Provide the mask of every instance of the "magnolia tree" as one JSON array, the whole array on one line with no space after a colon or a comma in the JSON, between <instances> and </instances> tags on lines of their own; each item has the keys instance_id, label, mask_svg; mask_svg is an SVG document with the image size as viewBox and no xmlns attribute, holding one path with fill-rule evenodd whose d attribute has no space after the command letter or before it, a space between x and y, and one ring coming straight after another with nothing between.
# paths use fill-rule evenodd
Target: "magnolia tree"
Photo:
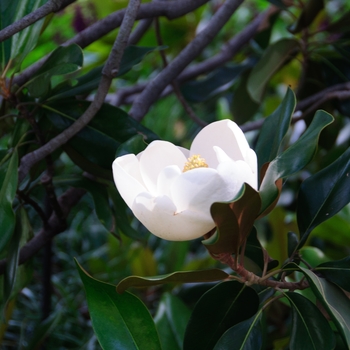
<instances>
[{"instance_id":1,"label":"magnolia tree","mask_svg":"<svg viewBox=\"0 0 350 350\"><path fill-rule=\"evenodd\" d=\"M66 0L2 0L0 4L1 85L0 202L1 339L5 348L35 349L46 341L47 348L160 349L298 349L350 349L350 122L350 63L350 4L340 0L255 0L192 0L99 2Z\"/></svg>"}]
</instances>

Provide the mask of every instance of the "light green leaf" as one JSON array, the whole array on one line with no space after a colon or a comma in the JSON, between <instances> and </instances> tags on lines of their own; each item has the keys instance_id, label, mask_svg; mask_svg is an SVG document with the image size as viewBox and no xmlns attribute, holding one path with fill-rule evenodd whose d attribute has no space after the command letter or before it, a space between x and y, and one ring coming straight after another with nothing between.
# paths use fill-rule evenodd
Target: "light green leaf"
<instances>
[{"instance_id":1,"label":"light green leaf","mask_svg":"<svg viewBox=\"0 0 350 350\"><path fill-rule=\"evenodd\" d=\"M270 45L264 53L262 57L259 62L255 65L249 77L248 82L248 91L253 100L259 103L261 102L264 93L267 85L272 77L286 62L288 60L292 58L294 53L299 46L298 41L293 38L286 38L278 41Z\"/></svg>"}]
</instances>

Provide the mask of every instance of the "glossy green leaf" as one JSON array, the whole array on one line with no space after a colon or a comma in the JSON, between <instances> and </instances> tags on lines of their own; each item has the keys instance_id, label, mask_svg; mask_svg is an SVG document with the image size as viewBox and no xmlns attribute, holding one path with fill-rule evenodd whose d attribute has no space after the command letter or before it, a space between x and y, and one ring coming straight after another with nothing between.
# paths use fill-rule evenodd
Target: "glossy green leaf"
<instances>
[{"instance_id":1,"label":"glossy green leaf","mask_svg":"<svg viewBox=\"0 0 350 350\"><path fill-rule=\"evenodd\" d=\"M3 252L9 241L12 236L15 226L15 214L12 207L12 204L16 194L18 179L18 157L17 150L15 150L12 155L7 168L5 177L1 185L0 194L0 223L1 227L0 244L0 252Z\"/></svg>"},{"instance_id":2,"label":"glossy green leaf","mask_svg":"<svg viewBox=\"0 0 350 350\"><path fill-rule=\"evenodd\" d=\"M228 65L218 68L212 72L206 77L198 80L192 81L187 82L181 85L181 91L185 98L189 101L197 103L205 101L211 97L230 88L236 79L248 68L248 64L241 64L239 65Z\"/></svg>"},{"instance_id":3,"label":"glossy green leaf","mask_svg":"<svg viewBox=\"0 0 350 350\"><path fill-rule=\"evenodd\" d=\"M299 32L305 28L307 28L314 20L319 13L324 7L324 1L322 0L308 0L305 4L301 13L296 23L290 28L289 29L290 32L294 34Z\"/></svg>"},{"instance_id":4,"label":"glossy green leaf","mask_svg":"<svg viewBox=\"0 0 350 350\"><path fill-rule=\"evenodd\" d=\"M121 144L118 148L116 153L115 158L128 154L135 154L135 155L141 152L147 147L148 143L147 144L144 138L144 135L140 134L138 134L126 141Z\"/></svg>"},{"instance_id":5,"label":"glossy green leaf","mask_svg":"<svg viewBox=\"0 0 350 350\"><path fill-rule=\"evenodd\" d=\"M292 324L290 344L290 350L302 350L300 349L315 350L333 350L335 343L335 339L334 334L328 322L317 307L310 301L308 299L297 293L291 292L284 293L292 308Z\"/></svg>"},{"instance_id":6,"label":"glossy green leaf","mask_svg":"<svg viewBox=\"0 0 350 350\"><path fill-rule=\"evenodd\" d=\"M72 147L79 155L84 157L90 162L110 171L111 171L111 165L115 158L116 151L122 143L137 135L142 135L147 143L159 138L152 132L127 115L127 113L120 109L107 104L104 104L96 114L92 121L87 126L68 142L68 145ZM52 102L49 106L45 106L45 114L59 133L68 127L83 114L91 103L87 101L68 100L63 104L59 101Z\"/></svg>"},{"instance_id":7,"label":"glossy green leaf","mask_svg":"<svg viewBox=\"0 0 350 350\"><path fill-rule=\"evenodd\" d=\"M264 93L267 85L272 77L287 61L293 57L294 52L298 47L298 41L294 39L290 38L286 38L278 41L270 45L269 46L258 63L254 67L249 77L248 82L248 91L253 100L259 103L261 102Z\"/></svg>"},{"instance_id":8,"label":"glossy green leaf","mask_svg":"<svg viewBox=\"0 0 350 350\"><path fill-rule=\"evenodd\" d=\"M182 350L182 345L186 327L191 313L185 304L178 298L169 293L163 294L159 304L157 312L154 319L158 332L161 341L162 349L173 350Z\"/></svg>"},{"instance_id":9,"label":"glossy green leaf","mask_svg":"<svg viewBox=\"0 0 350 350\"><path fill-rule=\"evenodd\" d=\"M350 301L340 288L332 283L325 279L320 277L313 272L300 266L300 270L304 273L307 278L314 293L323 306L325 308L332 319L340 334L345 344L350 348Z\"/></svg>"},{"instance_id":10,"label":"glossy green leaf","mask_svg":"<svg viewBox=\"0 0 350 350\"><path fill-rule=\"evenodd\" d=\"M350 202L350 147L337 160L319 172L305 180L302 184L299 193L298 199L297 218L301 239L299 244L299 248L305 243L310 233L313 229L324 221L330 218L340 211L344 206Z\"/></svg>"},{"instance_id":11,"label":"glossy green leaf","mask_svg":"<svg viewBox=\"0 0 350 350\"><path fill-rule=\"evenodd\" d=\"M212 204L211 209L211 214L216 225L217 229L213 236L203 241L202 242L210 252L215 254L220 253L233 253L237 254L242 243L244 243L252 228L260 210L261 202L259 193L252 188L248 184L244 184L234 200L229 202L220 202Z\"/></svg>"},{"instance_id":12,"label":"glossy green leaf","mask_svg":"<svg viewBox=\"0 0 350 350\"><path fill-rule=\"evenodd\" d=\"M276 181L291 175L303 169L311 160L315 154L317 149L318 139L321 132L325 127L333 122L334 118L329 114L322 110L317 111L309 127L299 140L292 145L284 152L275 158L269 165L260 187L259 191L262 201L262 212L279 197L279 191L275 184Z\"/></svg>"},{"instance_id":13,"label":"glossy green leaf","mask_svg":"<svg viewBox=\"0 0 350 350\"><path fill-rule=\"evenodd\" d=\"M156 329L152 318L144 304L135 296L127 292L121 295L116 292L115 286L96 280L87 274L77 262L77 264L80 276L83 282L87 298L91 321L98 340L103 349L110 350L117 350L124 349L131 350L135 349L140 350L147 350L152 349L157 350L161 348Z\"/></svg>"},{"instance_id":14,"label":"glossy green leaf","mask_svg":"<svg viewBox=\"0 0 350 350\"><path fill-rule=\"evenodd\" d=\"M125 278L120 282L118 283L117 288L118 293L123 293L127 289L131 287L141 288L142 287L148 287L161 284L172 283L184 283L207 282L211 282L216 281L223 280L229 277L227 273L221 270L217 269L209 269L211 270L188 271L176 272L164 275L148 277L130 276Z\"/></svg>"},{"instance_id":15,"label":"glossy green leaf","mask_svg":"<svg viewBox=\"0 0 350 350\"><path fill-rule=\"evenodd\" d=\"M103 66L99 66L91 70L87 73L77 79L77 83L73 86L68 85L67 82L62 84L52 91L51 98L50 96L49 100L65 99L75 96L80 95L84 95L89 93L98 87L101 77ZM116 77L118 77L128 72L132 67L141 62L144 57L149 53L153 51L160 50L164 49L166 47L148 47L132 46L128 46L125 50L121 61L119 71Z\"/></svg>"},{"instance_id":16,"label":"glossy green leaf","mask_svg":"<svg viewBox=\"0 0 350 350\"><path fill-rule=\"evenodd\" d=\"M261 328L259 322L260 322L261 310L255 315L246 321L241 322L227 330L219 340L215 346L213 350L228 350L226 349L235 350L261 350L263 341L263 336Z\"/></svg>"},{"instance_id":17,"label":"glossy green leaf","mask_svg":"<svg viewBox=\"0 0 350 350\"><path fill-rule=\"evenodd\" d=\"M350 292L350 257L343 258L345 259L335 261L331 261L323 263L317 266L315 270L320 273L328 280L336 284L346 291Z\"/></svg>"},{"instance_id":18,"label":"glossy green leaf","mask_svg":"<svg viewBox=\"0 0 350 350\"><path fill-rule=\"evenodd\" d=\"M73 44L64 47L62 46L57 48L48 58L32 79L25 84L31 96L36 97L40 97L46 95L50 89L51 85L51 79L53 76L69 74L74 72L81 68L83 64L83 51L77 44Z\"/></svg>"},{"instance_id":19,"label":"glossy green leaf","mask_svg":"<svg viewBox=\"0 0 350 350\"><path fill-rule=\"evenodd\" d=\"M282 102L272 114L266 118L260 131L255 150L258 160L258 169L261 169L263 164L270 162L279 154L281 144L287 132L291 122L291 118L294 112L296 101L294 93L289 87Z\"/></svg>"},{"instance_id":20,"label":"glossy green leaf","mask_svg":"<svg viewBox=\"0 0 350 350\"><path fill-rule=\"evenodd\" d=\"M252 317L257 311L259 306L259 297L253 289L242 284L236 281L226 281L218 284L203 295L199 300L195 306L186 330L183 350L190 350L197 349L206 350L213 349L216 343L227 330L237 324Z\"/></svg>"}]
</instances>

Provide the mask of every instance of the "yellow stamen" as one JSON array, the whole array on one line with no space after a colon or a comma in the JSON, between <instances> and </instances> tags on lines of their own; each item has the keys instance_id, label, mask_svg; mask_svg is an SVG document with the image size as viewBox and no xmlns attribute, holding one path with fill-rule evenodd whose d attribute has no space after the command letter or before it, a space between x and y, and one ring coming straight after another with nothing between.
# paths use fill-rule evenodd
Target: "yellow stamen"
<instances>
[{"instance_id":1,"label":"yellow stamen","mask_svg":"<svg viewBox=\"0 0 350 350\"><path fill-rule=\"evenodd\" d=\"M200 155L192 155L185 164L183 171L184 172L197 168L203 167L207 168L208 166L204 158L201 158Z\"/></svg>"}]
</instances>

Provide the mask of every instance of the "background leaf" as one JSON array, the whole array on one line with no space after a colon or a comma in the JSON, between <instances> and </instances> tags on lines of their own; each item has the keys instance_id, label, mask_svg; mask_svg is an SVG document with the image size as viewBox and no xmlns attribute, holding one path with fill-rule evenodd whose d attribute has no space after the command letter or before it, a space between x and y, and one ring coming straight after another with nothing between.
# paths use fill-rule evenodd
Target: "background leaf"
<instances>
[{"instance_id":1,"label":"background leaf","mask_svg":"<svg viewBox=\"0 0 350 350\"><path fill-rule=\"evenodd\" d=\"M18 157L17 150L15 150L12 155L7 168L5 177L1 185L0 196L0 223L1 227L0 244L0 252L2 252L7 245L13 233L15 226L15 215L12 206L16 193L18 180L18 174L17 170L18 164Z\"/></svg>"},{"instance_id":2,"label":"background leaf","mask_svg":"<svg viewBox=\"0 0 350 350\"><path fill-rule=\"evenodd\" d=\"M133 295L127 292L121 295L117 293L114 286L94 279L87 274L77 262L79 273L84 285L88 302L89 310L93 326L98 339L103 349L110 350L131 349L143 349L147 350L151 348L155 350L161 349L156 329L150 314L147 309L139 299Z\"/></svg>"},{"instance_id":3,"label":"background leaf","mask_svg":"<svg viewBox=\"0 0 350 350\"><path fill-rule=\"evenodd\" d=\"M261 102L264 93L267 85L274 74L284 65L286 61L292 58L294 52L298 47L298 41L293 38L286 38L278 41L270 45L266 50L258 63L254 67L250 74L248 81L248 91L253 100L259 103Z\"/></svg>"},{"instance_id":4,"label":"background leaf","mask_svg":"<svg viewBox=\"0 0 350 350\"><path fill-rule=\"evenodd\" d=\"M164 293L159 304L157 312L154 319L160 338L162 349L173 350L182 350L182 347L186 326L190 317L191 312L181 300L169 293Z\"/></svg>"}]
</instances>

